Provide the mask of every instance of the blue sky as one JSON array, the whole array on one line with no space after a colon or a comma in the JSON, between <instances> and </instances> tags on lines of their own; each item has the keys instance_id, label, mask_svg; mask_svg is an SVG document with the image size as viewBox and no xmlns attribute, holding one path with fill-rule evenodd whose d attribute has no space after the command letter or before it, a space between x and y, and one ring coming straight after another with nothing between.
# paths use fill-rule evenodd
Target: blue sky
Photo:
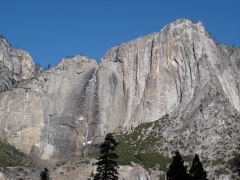
<instances>
[{"instance_id":1,"label":"blue sky","mask_svg":"<svg viewBox=\"0 0 240 180\"><path fill-rule=\"evenodd\" d=\"M217 41L224 44L240 46L240 0L0 0L0 34L4 35L8 41L15 48L22 48L28 51L36 62L41 63L42 68L47 67L49 62L53 67L63 58L67 56L75 55L80 53L99 60L103 57L107 50L116 45L124 43L144 35L159 31L167 24L179 18L187 18L195 22L202 21L207 29Z\"/></svg>"}]
</instances>

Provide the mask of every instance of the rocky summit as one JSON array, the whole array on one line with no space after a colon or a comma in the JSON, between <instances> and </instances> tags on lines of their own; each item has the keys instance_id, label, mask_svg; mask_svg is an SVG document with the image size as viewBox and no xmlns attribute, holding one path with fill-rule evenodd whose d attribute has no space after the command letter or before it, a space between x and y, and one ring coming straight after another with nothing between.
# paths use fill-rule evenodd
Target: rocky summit
<instances>
[{"instance_id":1,"label":"rocky summit","mask_svg":"<svg viewBox=\"0 0 240 180\"><path fill-rule=\"evenodd\" d=\"M128 132L143 123L157 121L165 127L158 132L164 140L165 144L168 148L163 149L159 148L158 151L170 157L172 151L179 149L182 154L198 154L202 157L208 157L209 162L220 160L227 162L239 145L240 113L240 48L232 47L217 43L205 29L201 22L195 23L186 19L179 19L167 25L160 31L111 48L102 59L100 63L93 59L79 55L63 59L56 67L44 71L36 67L30 55L26 51L12 48L4 38L0 36L0 137L26 154L35 155L43 159L55 159L76 155L85 156L101 143L104 136L109 132L121 133ZM160 121L166 115L170 117L172 122ZM214 171L214 165L209 166L208 171ZM167 146L171 142L172 146Z\"/></svg>"}]
</instances>

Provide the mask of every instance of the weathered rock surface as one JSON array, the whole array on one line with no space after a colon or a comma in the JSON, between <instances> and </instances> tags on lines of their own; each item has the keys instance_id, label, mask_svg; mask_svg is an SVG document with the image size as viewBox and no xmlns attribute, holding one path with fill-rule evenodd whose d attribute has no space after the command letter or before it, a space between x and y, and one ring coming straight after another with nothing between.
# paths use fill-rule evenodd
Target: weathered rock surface
<instances>
[{"instance_id":1,"label":"weathered rock surface","mask_svg":"<svg viewBox=\"0 0 240 180\"><path fill-rule=\"evenodd\" d=\"M185 19L180 19L164 27L160 32L151 34L112 48L108 51L99 64L96 61L83 56L77 56L62 60L56 67L36 74L35 67L29 54L21 50L15 50L1 37L0 42L0 106L0 136L8 140L11 144L27 153L34 153L45 159L70 155L85 155L91 148L90 144L99 144L106 133L124 131L141 123L154 121L166 114L170 114L175 119L173 125L162 132L163 137L168 141L185 137L184 147L178 147L184 149L186 153L198 153L211 159L217 159L217 151L224 152L226 161L239 144L240 112L240 78L240 49L223 45L216 43L206 31L202 23L194 23Z\"/></svg>"},{"instance_id":2,"label":"weathered rock surface","mask_svg":"<svg viewBox=\"0 0 240 180\"><path fill-rule=\"evenodd\" d=\"M173 23L168 25L159 33L152 34L111 49L103 59L99 66L99 80L105 74L104 78L109 80L108 86L104 86L106 83L99 88L99 97L106 91L104 96L109 98L98 98L103 101L99 104L113 104L110 110L107 106L101 113L112 114L122 120L122 124L124 127L141 123L155 120L168 113L176 112L188 114L190 110L184 111L188 107L196 107L189 102L195 101L199 101L205 98L209 98L208 94L205 95L202 91L208 92L209 88L218 89L223 96L228 99L233 108L239 111L239 90L238 86L239 80L239 72L237 64L239 48L234 50L230 55L229 50L226 46L217 45L206 31L201 23L194 24L190 21L186 20L178 20ZM112 121L112 118L105 117L104 119L108 119ZM196 96L203 96L198 98L195 100ZM200 105L200 102L194 102ZM116 115L120 109L120 113ZM110 129L114 130L115 127Z\"/></svg>"},{"instance_id":3,"label":"weathered rock surface","mask_svg":"<svg viewBox=\"0 0 240 180\"><path fill-rule=\"evenodd\" d=\"M28 69L29 65L22 62L22 67L19 59L15 60L16 62L10 58L11 62L6 68L10 73L6 74L6 71L1 71L4 77L11 77L3 83L7 84L3 89L5 92L0 93L0 110L1 116L0 121L1 127L0 132L0 136L19 149L28 154L34 153L41 156L44 160L54 156L59 157L66 155L82 154L82 150L84 139L86 133L85 122L80 110L83 105L80 100L83 94L87 93L87 86L97 66L97 62L86 57L80 56L76 56L69 59L63 59L55 68L45 71L38 75L33 77L28 77L32 69L34 75L35 64L31 70ZM8 54L4 49L2 54L7 54L2 57L5 62ZM10 80L15 79L18 83L13 87ZM19 71L13 72L8 67L15 68L16 65ZM19 75L15 77L12 74Z\"/></svg>"},{"instance_id":4,"label":"weathered rock surface","mask_svg":"<svg viewBox=\"0 0 240 180\"><path fill-rule=\"evenodd\" d=\"M35 65L29 53L24 50L20 49L13 49L1 35L0 40L0 93L10 89L13 87L14 83L18 82L25 79L29 79L33 77L34 77L35 69Z\"/></svg>"},{"instance_id":5,"label":"weathered rock surface","mask_svg":"<svg viewBox=\"0 0 240 180\"><path fill-rule=\"evenodd\" d=\"M6 179L4 174L1 172L0 173L0 180L5 180Z\"/></svg>"}]
</instances>

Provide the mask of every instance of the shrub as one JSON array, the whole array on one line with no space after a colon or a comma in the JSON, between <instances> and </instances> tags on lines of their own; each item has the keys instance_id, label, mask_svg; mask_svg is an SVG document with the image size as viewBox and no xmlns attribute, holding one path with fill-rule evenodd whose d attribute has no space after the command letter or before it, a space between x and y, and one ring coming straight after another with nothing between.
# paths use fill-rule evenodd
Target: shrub
<instances>
[{"instance_id":1,"label":"shrub","mask_svg":"<svg viewBox=\"0 0 240 180\"><path fill-rule=\"evenodd\" d=\"M20 152L14 147L10 145L5 141L0 140L0 159L1 159L0 163L0 167L4 167L3 168L7 167L20 166L24 164L22 163L24 159L25 157L26 159L26 155Z\"/></svg>"}]
</instances>

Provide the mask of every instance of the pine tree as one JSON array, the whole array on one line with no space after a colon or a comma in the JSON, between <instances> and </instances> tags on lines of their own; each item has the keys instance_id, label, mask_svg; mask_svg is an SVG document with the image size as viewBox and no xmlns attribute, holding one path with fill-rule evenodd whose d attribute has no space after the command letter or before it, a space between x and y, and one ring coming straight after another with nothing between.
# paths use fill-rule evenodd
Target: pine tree
<instances>
[{"instance_id":1,"label":"pine tree","mask_svg":"<svg viewBox=\"0 0 240 180\"><path fill-rule=\"evenodd\" d=\"M198 155L196 153L195 156L192 162L192 165L189 172L192 180L207 180L207 174L206 172L203 168L202 163L201 163Z\"/></svg>"},{"instance_id":2,"label":"pine tree","mask_svg":"<svg viewBox=\"0 0 240 180\"><path fill-rule=\"evenodd\" d=\"M184 166L184 160L183 160L181 155L180 155L179 151L176 151L175 153L175 157L174 155L173 160L166 175L167 175L167 180L188 180L189 178L189 174L188 176L186 169L187 171L187 166Z\"/></svg>"},{"instance_id":3,"label":"pine tree","mask_svg":"<svg viewBox=\"0 0 240 180\"><path fill-rule=\"evenodd\" d=\"M98 166L97 169L98 173L95 175L94 180L117 180L118 178L118 171L117 173L118 166L116 161L114 160L118 158L118 157L114 152L114 151L118 145L111 132L108 134L107 134L103 143L101 144L100 149L101 156L98 158L98 162L95 164Z\"/></svg>"},{"instance_id":4,"label":"pine tree","mask_svg":"<svg viewBox=\"0 0 240 180\"><path fill-rule=\"evenodd\" d=\"M240 175L240 154L235 154L235 155L231 161L230 162L231 170L232 168L233 172L238 174L239 177Z\"/></svg>"},{"instance_id":5,"label":"pine tree","mask_svg":"<svg viewBox=\"0 0 240 180\"><path fill-rule=\"evenodd\" d=\"M48 176L50 176L47 168L45 168L44 171L42 171L40 175L41 179L42 180L50 180L50 177Z\"/></svg>"}]
</instances>

